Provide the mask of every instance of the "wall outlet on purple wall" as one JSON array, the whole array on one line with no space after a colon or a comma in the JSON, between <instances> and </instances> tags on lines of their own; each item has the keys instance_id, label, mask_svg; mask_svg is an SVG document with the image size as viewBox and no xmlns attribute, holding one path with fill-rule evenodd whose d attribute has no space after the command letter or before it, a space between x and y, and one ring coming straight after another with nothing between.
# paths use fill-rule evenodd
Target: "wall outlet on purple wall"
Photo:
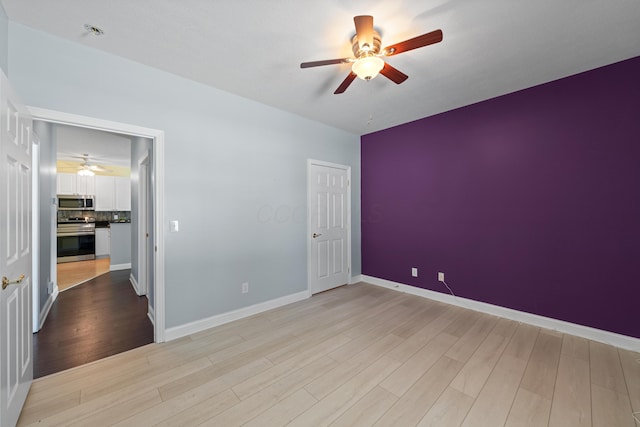
<instances>
[{"instance_id":1,"label":"wall outlet on purple wall","mask_svg":"<svg viewBox=\"0 0 640 427\"><path fill-rule=\"evenodd\" d=\"M444 273L442 272L438 272L438 281L440 282L444 282L445 278L444 280Z\"/></svg>"},{"instance_id":2,"label":"wall outlet on purple wall","mask_svg":"<svg viewBox=\"0 0 640 427\"><path fill-rule=\"evenodd\" d=\"M418 277L418 269L416 268L411 268L411 273L412 277Z\"/></svg>"}]
</instances>

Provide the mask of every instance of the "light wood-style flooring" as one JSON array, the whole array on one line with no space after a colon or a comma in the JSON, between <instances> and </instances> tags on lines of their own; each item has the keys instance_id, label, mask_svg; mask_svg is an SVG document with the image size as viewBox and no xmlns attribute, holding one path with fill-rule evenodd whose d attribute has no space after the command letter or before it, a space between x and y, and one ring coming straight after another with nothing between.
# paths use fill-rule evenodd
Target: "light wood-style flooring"
<instances>
[{"instance_id":1,"label":"light wood-style flooring","mask_svg":"<svg viewBox=\"0 0 640 427\"><path fill-rule=\"evenodd\" d=\"M110 426L131 426L326 426L552 426L635 427L632 412L640 410L640 354L614 347L365 284L357 284L336 289L296 303L163 344L152 344L106 359L40 379L34 382L18 425Z\"/></svg>"},{"instance_id":2,"label":"light wood-style flooring","mask_svg":"<svg viewBox=\"0 0 640 427\"><path fill-rule=\"evenodd\" d=\"M61 292L110 271L110 258L101 258L101 259L82 261L63 263L57 264L57 276L58 290Z\"/></svg>"}]
</instances>

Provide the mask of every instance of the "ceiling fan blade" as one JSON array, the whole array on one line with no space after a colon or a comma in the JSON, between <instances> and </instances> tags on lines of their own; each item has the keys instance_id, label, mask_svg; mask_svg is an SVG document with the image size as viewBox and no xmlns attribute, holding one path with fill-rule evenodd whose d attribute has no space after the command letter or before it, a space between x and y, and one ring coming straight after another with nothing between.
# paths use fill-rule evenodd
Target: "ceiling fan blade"
<instances>
[{"instance_id":1,"label":"ceiling fan blade","mask_svg":"<svg viewBox=\"0 0 640 427\"><path fill-rule=\"evenodd\" d=\"M409 78L409 77L397 69L393 67L386 62L380 73L391 80L397 84L400 84Z\"/></svg>"},{"instance_id":2,"label":"ceiling fan blade","mask_svg":"<svg viewBox=\"0 0 640 427\"><path fill-rule=\"evenodd\" d=\"M357 76L355 73L351 72L350 73L346 78L336 90L333 94L340 94L346 91L346 90L349 86L354 80Z\"/></svg>"},{"instance_id":3,"label":"ceiling fan blade","mask_svg":"<svg viewBox=\"0 0 640 427\"><path fill-rule=\"evenodd\" d=\"M358 42L361 50L369 50L367 49L363 49L363 45L367 44L369 47L369 49L373 48L373 34L374 30L373 23L373 17L369 15L363 15L359 16L355 16L354 20Z\"/></svg>"},{"instance_id":4,"label":"ceiling fan blade","mask_svg":"<svg viewBox=\"0 0 640 427\"><path fill-rule=\"evenodd\" d=\"M401 53L407 51L426 46L440 42L443 40L443 35L442 30L438 29L429 33L424 34L387 47L384 50L386 56L389 56Z\"/></svg>"},{"instance_id":5,"label":"ceiling fan blade","mask_svg":"<svg viewBox=\"0 0 640 427\"><path fill-rule=\"evenodd\" d=\"M300 68L307 68L327 65L331 65L345 63L349 63L351 58L342 58L340 59L323 60L319 61L305 62L300 64Z\"/></svg>"}]
</instances>

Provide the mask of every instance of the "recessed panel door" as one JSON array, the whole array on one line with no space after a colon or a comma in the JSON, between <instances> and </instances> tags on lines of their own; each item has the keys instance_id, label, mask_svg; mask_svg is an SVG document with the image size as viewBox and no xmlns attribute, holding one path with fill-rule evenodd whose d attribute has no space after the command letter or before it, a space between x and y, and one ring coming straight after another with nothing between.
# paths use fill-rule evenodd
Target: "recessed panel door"
<instances>
[{"instance_id":1,"label":"recessed panel door","mask_svg":"<svg viewBox=\"0 0 640 427\"><path fill-rule=\"evenodd\" d=\"M309 270L309 287L312 294L334 288L348 283L350 271L349 260L350 247L349 200L349 171L347 167L331 166L309 163L309 221L310 245L308 266Z\"/></svg>"},{"instance_id":2,"label":"recessed panel door","mask_svg":"<svg viewBox=\"0 0 640 427\"><path fill-rule=\"evenodd\" d=\"M16 424L33 378L33 369L31 311L31 274L32 268L31 225L32 125L30 117L13 92L4 74L0 73L0 224L0 275L2 279L0 290L0 427L11 426Z\"/></svg>"}]
</instances>

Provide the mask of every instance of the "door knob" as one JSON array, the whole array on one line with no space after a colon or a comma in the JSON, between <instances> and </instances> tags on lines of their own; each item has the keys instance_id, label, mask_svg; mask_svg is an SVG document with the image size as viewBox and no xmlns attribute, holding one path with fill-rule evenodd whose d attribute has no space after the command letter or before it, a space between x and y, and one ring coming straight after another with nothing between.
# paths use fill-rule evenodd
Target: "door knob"
<instances>
[{"instance_id":1,"label":"door knob","mask_svg":"<svg viewBox=\"0 0 640 427\"><path fill-rule=\"evenodd\" d=\"M6 277L4 275L2 278L2 288L3 290L7 288L9 285L14 284L18 284L22 282L25 277L25 275L23 274L19 276L18 279L11 281Z\"/></svg>"},{"instance_id":2,"label":"door knob","mask_svg":"<svg viewBox=\"0 0 640 427\"><path fill-rule=\"evenodd\" d=\"M322 234L317 233L313 233L312 237L315 238L316 238L322 235Z\"/></svg>"}]
</instances>

